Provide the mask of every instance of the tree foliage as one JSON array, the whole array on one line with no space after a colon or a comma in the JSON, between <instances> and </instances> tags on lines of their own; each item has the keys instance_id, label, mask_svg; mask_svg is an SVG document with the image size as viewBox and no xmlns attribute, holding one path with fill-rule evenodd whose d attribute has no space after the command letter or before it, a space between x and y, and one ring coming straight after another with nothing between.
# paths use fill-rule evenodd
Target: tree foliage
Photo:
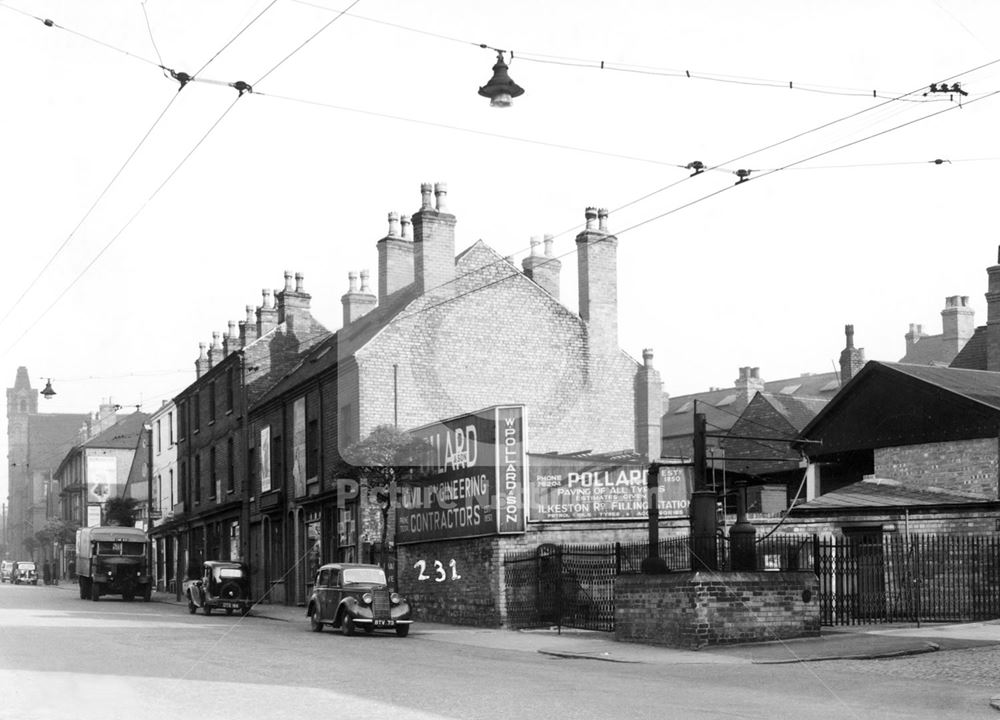
<instances>
[{"instance_id":1,"label":"tree foliage","mask_svg":"<svg viewBox=\"0 0 1000 720\"><path fill-rule=\"evenodd\" d=\"M136 519L136 512L140 503L137 499L129 497L114 497L107 500L105 507L105 524L110 525L116 525L126 527L133 527Z\"/></svg>"},{"instance_id":2,"label":"tree foliage","mask_svg":"<svg viewBox=\"0 0 1000 720\"><path fill-rule=\"evenodd\" d=\"M35 533L35 538L41 545L45 546L50 545L54 542L65 545L74 543L76 531L79 527L77 523L60 519L50 519L46 524L44 528Z\"/></svg>"},{"instance_id":3,"label":"tree foliage","mask_svg":"<svg viewBox=\"0 0 1000 720\"><path fill-rule=\"evenodd\" d=\"M391 425L382 425L377 427L365 438L347 447L342 454L342 465L337 476L353 478L369 488L378 504L382 518L381 537L382 549L386 546L389 511L393 504L393 496L400 482L413 480L429 448L426 442Z\"/></svg>"}]
</instances>

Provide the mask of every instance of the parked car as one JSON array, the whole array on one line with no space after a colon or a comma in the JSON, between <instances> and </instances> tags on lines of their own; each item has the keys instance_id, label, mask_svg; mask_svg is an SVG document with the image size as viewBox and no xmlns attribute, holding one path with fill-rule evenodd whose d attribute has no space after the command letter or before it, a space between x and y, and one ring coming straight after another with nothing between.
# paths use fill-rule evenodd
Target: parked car
<instances>
[{"instance_id":1,"label":"parked car","mask_svg":"<svg viewBox=\"0 0 1000 720\"><path fill-rule=\"evenodd\" d=\"M5 582L11 582L12 578L13 562L4 560L5 561L0 561L0 583Z\"/></svg>"},{"instance_id":2,"label":"parked car","mask_svg":"<svg viewBox=\"0 0 1000 720\"><path fill-rule=\"evenodd\" d=\"M404 598L389 589L384 572L379 566L367 564L338 564L320 566L306 610L312 631L320 632L326 624L339 629L346 635L353 635L358 627L370 634L376 630L393 629L399 637L406 637L412 623L410 606Z\"/></svg>"},{"instance_id":3,"label":"parked car","mask_svg":"<svg viewBox=\"0 0 1000 720\"><path fill-rule=\"evenodd\" d=\"M38 585L38 576L36 566L33 561L14 561L12 571L12 582L15 584L29 584Z\"/></svg>"},{"instance_id":4,"label":"parked car","mask_svg":"<svg viewBox=\"0 0 1000 720\"><path fill-rule=\"evenodd\" d=\"M185 580L184 591L188 601L188 611L194 615L200 607L205 615L210 615L213 609L224 609L229 616L238 610L243 615L248 614L253 604L249 589L249 570L245 564L235 562L217 561L204 561L202 568L202 574L200 578Z\"/></svg>"}]
</instances>

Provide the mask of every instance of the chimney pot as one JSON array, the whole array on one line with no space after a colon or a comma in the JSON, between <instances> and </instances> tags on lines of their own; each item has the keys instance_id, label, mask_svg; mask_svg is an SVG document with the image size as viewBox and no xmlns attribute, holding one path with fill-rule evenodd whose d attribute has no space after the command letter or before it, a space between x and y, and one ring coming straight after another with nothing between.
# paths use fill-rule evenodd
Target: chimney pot
<instances>
[{"instance_id":1,"label":"chimney pot","mask_svg":"<svg viewBox=\"0 0 1000 720\"><path fill-rule=\"evenodd\" d=\"M599 230L602 232L608 232L608 211L605 207L598 210L599 226Z\"/></svg>"},{"instance_id":2,"label":"chimney pot","mask_svg":"<svg viewBox=\"0 0 1000 720\"><path fill-rule=\"evenodd\" d=\"M547 234L544 237L544 253L546 257L553 257L553 247L554 239L553 235Z\"/></svg>"},{"instance_id":3,"label":"chimney pot","mask_svg":"<svg viewBox=\"0 0 1000 720\"><path fill-rule=\"evenodd\" d=\"M304 293L304 275L301 273L295 273L295 293Z\"/></svg>"},{"instance_id":4,"label":"chimney pot","mask_svg":"<svg viewBox=\"0 0 1000 720\"><path fill-rule=\"evenodd\" d=\"M400 219L401 221L401 234L403 239L411 239L411 219L409 215L402 215Z\"/></svg>"},{"instance_id":5,"label":"chimney pot","mask_svg":"<svg viewBox=\"0 0 1000 720\"><path fill-rule=\"evenodd\" d=\"M352 271L348 272L349 282L349 293L356 293L358 289L357 284L358 276L356 272Z\"/></svg>"},{"instance_id":6,"label":"chimney pot","mask_svg":"<svg viewBox=\"0 0 1000 720\"><path fill-rule=\"evenodd\" d=\"M235 320L229 320L228 323L229 333L229 337L234 337L236 334L236 326L237 324Z\"/></svg>"},{"instance_id":7,"label":"chimney pot","mask_svg":"<svg viewBox=\"0 0 1000 720\"><path fill-rule=\"evenodd\" d=\"M271 290L266 288L262 290L262 298L263 300L262 307L266 309L270 309L274 307L273 305L272 294Z\"/></svg>"},{"instance_id":8,"label":"chimney pot","mask_svg":"<svg viewBox=\"0 0 1000 720\"><path fill-rule=\"evenodd\" d=\"M653 349L647 348L642 351L644 366L648 368L653 368Z\"/></svg>"},{"instance_id":9,"label":"chimney pot","mask_svg":"<svg viewBox=\"0 0 1000 720\"><path fill-rule=\"evenodd\" d=\"M447 212L447 193L448 191L447 184L443 182L435 183L434 192L436 203L436 208L438 212Z\"/></svg>"},{"instance_id":10,"label":"chimney pot","mask_svg":"<svg viewBox=\"0 0 1000 720\"><path fill-rule=\"evenodd\" d=\"M285 282L284 287L284 291L289 292L293 292L293 272L285 270L284 274L284 278Z\"/></svg>"},{"instance_id":11,"label":"chimney pot","mask_svg":"<svg viewBox=\"0 0 1000 720\"><path fill-rule=\"evenodd\" d=\"M595 229L595 225L597 218L597 211L594 207L589 207L585 209L586 226L586 230L591 231Z\"/></svg>"},{"instance_id":12,"label":"chimney pot","mask_svg":"<svg viewBox=\"0 0 1000 720\"><path fill-rule=\"evenodd\" d=\"M360 293L370 293L369 284L369 270L365 269L360 271Z\"/></svg>"},{"instance_id":13,"label":"chimney pot","mask_svg":"<svg viewBox=\"0 0 1000 720\"><path fill-rule=\"evenodd\" d=\"M247 324L255 323L255 308L251 305L245 305L246 316L246 320Z\"/></svg>"},{"instance_id":14,"label":"chimney pot","mask_svg":"<svg viewBox=\"0 0 1000 720\"><path fill-rule=\"evenodd\" d=\"M421 192L422 198L421 203L421 210L428 210L432 209L431 195L433 191L433 187L431 183L421 183Z\"/></svg>"},{"instance_id":15,"label":"chimney pot","mask_svg":"<svg viewBox=\"0 0 1000 720\"><path fill-rule=\"evenodd\" d=\"M534 236L530 238L531 254L533 256L538 256L541 244L541 240L538 236Z\"/></svg>"},{"instance_id":16,"label":"chimney pot","mask_svg":"<svg viewBox=\"0 0 1000 720\"><path fill-rule=\"evenodd\" d=\"M853 345L854 327L851 323L845 326L846 347L853 350Z\"/></svg>"},{"instance_id":17,"label":"chimney pot","mask_svg":"<svg viewBox=\"0 0 1000 720\"><path fill-rule=\"evenodd\" d=\"M220 342L220 333L217 331L212 331L212 348L215 349L221 347Z\"/></svg>"},{"instance_id":18,"label":"chimney pot","mask_svg":"<svg viewBox=\"0 0 1000 720\"><path fill-rule=\"evenodd\" d=\"M207 359L206 348L206 343L202 342L198 342L199 350L199 359Z\"/></svg>"},{"instance_id":19,"label":"chimney pot","mask_svg":"<svg viewBox=\"0 0 1000 720\"><path fill-rule=\"evenodd\" d=\"M399 229L399 214L396 212L389 212L388 215L389 228L388 237L399 237L400 234Z\"/></svg>"}]
</instances>

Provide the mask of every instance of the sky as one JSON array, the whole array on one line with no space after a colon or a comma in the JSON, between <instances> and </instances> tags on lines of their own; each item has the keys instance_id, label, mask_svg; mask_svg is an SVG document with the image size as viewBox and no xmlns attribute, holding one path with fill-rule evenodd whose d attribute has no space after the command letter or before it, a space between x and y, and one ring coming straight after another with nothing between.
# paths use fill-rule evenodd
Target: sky
<instances>
[{"instance_id":1,"label":"sky","mask_svg":"<svg viewBox=\"0 0 1000 720\"><path fill-rule=\"evenodd\" d=\"M285 270L303 273L315 316L331 330L338 330L350 271L377 270L376 241L388 233L387 212L417 212L422 182L447 182L458 252L480 239L520 264L534 235L555 234L565 305L577 310L575 237L589 205L610 209L609 229L618 235L619 342L635 359L651 347L667 393L678 395L732 385L741 366L759 367L765 381L834 370L849 322L868 359L899 360L910 322L938 334L946 296L968 295L979 325L985 322L986 268L997 261L995 173L1000 169L1000 4L987 0L701 2L572 0L487 2L470 0L87 0L0 0L0 61L5 73L0 128L0 374L10 388L21 365L39 390L50 377L57 395L39 405L43 412L93 412L104 399L149 413L193 380L198 347L261 301L261 288L281 288ZM493 108L476 91L489 80L497 49L506 51L512 77L526 92L508 108ZM965 94L929 92L931 83L960 83ZM182 89L164 68L197 76ZM685 167L696 160L711 169L695 176ZM254 90L241 96L230 83L248 82ZM6 472L0 469L0 496L6 497ZM738 186L737 169L752 171Z\"/></svg>"}]
</instances>

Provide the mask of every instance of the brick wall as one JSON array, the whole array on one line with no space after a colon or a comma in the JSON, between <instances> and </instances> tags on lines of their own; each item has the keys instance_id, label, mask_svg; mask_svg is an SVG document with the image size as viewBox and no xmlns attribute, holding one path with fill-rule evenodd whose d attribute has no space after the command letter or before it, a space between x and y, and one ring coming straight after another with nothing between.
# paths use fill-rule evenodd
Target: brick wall
<instances>
[{"instance_id":1,"label":"brick wall","mask_svg":"<svg viewBox=\"0 0 1000 720\"><path fill-rule=\"evenodd\" d=\"M615 634L618 641L650 643L685 649L697 649L708 646L819 635L819 611L817 578L810 572L791 573L680 573L657 576L638 575L617 577L615 587Z\"/></svg>"},{"instance_id":2,"label":"brick wall","mask_svg":"<svg viewBox=\"0 0 1000 720\"><path fill-rule=\"evenodd\" d=\"M501 624L501 608L500 591L501 583L499 537L488 537L471 539L444 541L401 546L397 547L399 592L413 604L414 616L417 621L496 627Z\"/></svg>"},{"instance_id":3,"label":"brick wall","mask_svg":"<svg viewBox=\"0 0 1000 720\"><path fill-rule=\"evenodd\" d=\"M979 439L874 449L874 472L876 477L899 480L911 488L936 488L988 499L998 499L998 440L994 438Z\"/></svg>"},{"instance_id":4,"label":"brick wall","mask_svg":"<svg viewBox=\"0 0 1000 720\"><path fill-rule=\"evenodd\" d=\"M359 371L360 437L380 424L394 423L393 407L398 407L398 426L414 427L498 404L524 404L527 408L527 448L532 452L592 450L598 452L636 447L634 380L639 365L619 350L605 354L592 347L586 324L481 242L459 256L453 301L443 303L437 298L419 298L356 355Z\"/></svg>"}]
</instances>

